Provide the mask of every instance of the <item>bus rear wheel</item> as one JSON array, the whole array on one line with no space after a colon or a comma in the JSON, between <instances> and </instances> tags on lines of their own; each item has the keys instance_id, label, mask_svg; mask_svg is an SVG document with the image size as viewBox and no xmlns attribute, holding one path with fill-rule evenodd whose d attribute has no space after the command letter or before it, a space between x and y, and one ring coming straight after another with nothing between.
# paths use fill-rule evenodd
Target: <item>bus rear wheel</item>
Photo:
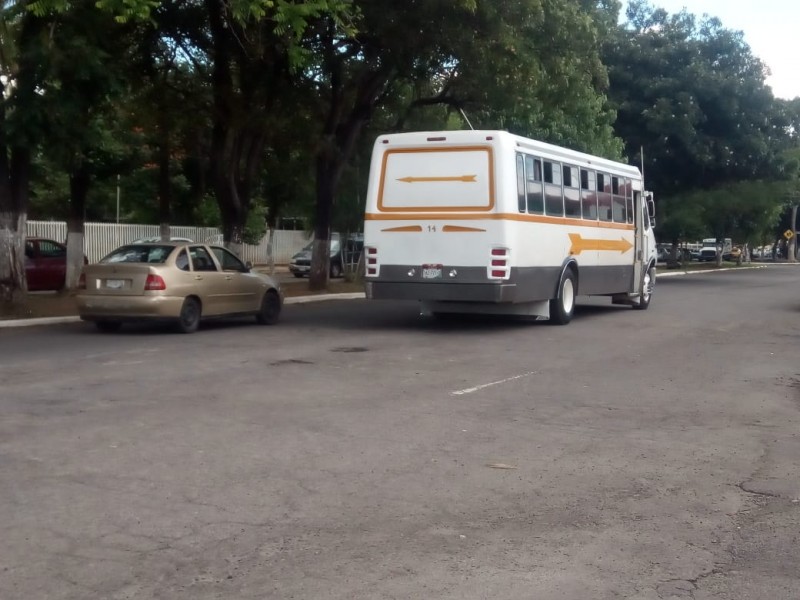
<instances>
[{"instance_id":1,"label":"bus rear wheel","mask_svg":"<svg viewBox=\"0 0 800 600\"><path fill-rule=\"evenodd\" d=\"M570 322L574 313L576 290L576 277L574 272L571 268L567 268L562 275L559 283L558 292L556 298L551 299L549 303L550 315L550 323L557 325L565 325Z\"/></svg>"}]
</instances>

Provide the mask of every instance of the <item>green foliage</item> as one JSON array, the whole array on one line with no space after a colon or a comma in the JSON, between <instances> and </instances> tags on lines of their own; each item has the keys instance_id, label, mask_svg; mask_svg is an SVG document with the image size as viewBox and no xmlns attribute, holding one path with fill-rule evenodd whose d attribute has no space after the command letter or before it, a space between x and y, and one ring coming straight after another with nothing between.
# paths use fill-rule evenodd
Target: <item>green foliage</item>
<instances>
[{"instance_id":1,"label":"green foliage","mask_svg":"<svg viewBox=\"0 0 800 600\"><path fill-rule=\"evenodd\" d=\"M774 99L765 84L765 67L745 43L741 33L725 29L718 19L706 17L700 20L684 11L673 16L640 0L629 5L627 26L605 44L604 56L609 68L611 82L610 97L618 112L615 130L626 143L627 155L638 158L643 147L649 186L663 194L673 195L688 190L720 186L730 182L779 176L781 168L781 148L775 135L777 114Z\"/></svg>"},{"instance_id":2,"label":"green foliage","mask_svg":"<svg viewBox=\"0 0 800 600\"><path fill-rule=\"evenodd\" d=\"M498 128L639 165L643 146L648 187L656 192L661 239L689 239L714 234L749 238L775 227L787 198L800 193L800 101L775 100L764 82L765 68L737 32L726 30L718 20L681 13L672 15L641 0L630 2L626 26L617 26L620 0L416 0L412 3L381 0L230 0L224 3L222 38L213 38L207 3L146 0L38 0L6 4L1 15L0 72L6 76L25 71L36 86L11 87L4 133L34 149L32 215L57 217L66 214L67 174L78 166L90 167L95 182L86 212L88 218L115 219L117 174L121 175L122 218L158 222L159 168L167 166L173 221L219 226L222 216L213 194L213 140L227 152L223 170L250 205L246 238L260 238L267 215L273 223L281 216L316 218L315 200L336 198L330 216L334 230L360 230L372 140L385 131L467 128L461 109L475 128ZM23 21L29 34L24 48L17 45ZM220 73L227 73L229 87L219 87ZM314 180L321 171L329 178L324 186Z\"/></svg>"},{"instance_id":3,"label":"green foliage","mask_svg":"<svg viewBox=\"0 0 800 600\"><path fill-rule=\"evenodd\" d=\"M255 245L259 243L264 236L267 230L266 207L257 203L250 211L246 222L243 237L243 242L247 244L251 244Z\"/></svg>"},{"instance_id":4,"label":"green foliage","mask_svg":"<svg viewBox=\"0 0 800 600\"><path fill-rule=\"evenodd\" d=\"M659 234L663 240L689 240L710 236L721 238L730 237L739 242L758 242L771 236L779 222L789 200L786 182L768 182L752 180L727 183L709 190L693 190L668 199L667 216L659 226Z\"/></svg>"}]
</instances>

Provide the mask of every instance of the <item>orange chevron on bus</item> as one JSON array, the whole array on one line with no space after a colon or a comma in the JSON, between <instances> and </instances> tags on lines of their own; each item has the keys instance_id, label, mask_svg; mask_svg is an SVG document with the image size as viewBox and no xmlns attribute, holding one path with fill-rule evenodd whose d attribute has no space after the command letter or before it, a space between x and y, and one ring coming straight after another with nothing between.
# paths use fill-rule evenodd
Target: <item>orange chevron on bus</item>
<instances>
[{"instance_id":1,"label":"orange chevron on bus","mask_svg":"<svg viewBox=\"0 0 800 600\"><path fill-rule=\"evenodd\" d=\"M365 284L367 299L418 300L423 314L474 313L523 315L566 325L573 318L576 296L608 296L616 303L644 310L649 306L656 280L656 254L652 194L645 191L642 174L636 167L499 131L438 131L380 135L374 143L365 212Z\"/></svg>"}]
</instances>

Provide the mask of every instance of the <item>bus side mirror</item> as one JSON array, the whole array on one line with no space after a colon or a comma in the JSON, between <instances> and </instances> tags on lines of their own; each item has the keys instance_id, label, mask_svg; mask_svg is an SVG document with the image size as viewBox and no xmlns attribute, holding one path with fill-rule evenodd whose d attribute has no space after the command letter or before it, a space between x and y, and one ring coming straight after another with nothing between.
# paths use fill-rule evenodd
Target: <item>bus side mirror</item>
<instances>
[{"instance_id":1,"label":"bus side mirror","mask_svg":"<svg viewBox=\"0 0 800 600\"><path fill-rule=\"evenodd\" d=\"M656 227L655 207L652 193L647 193L645 197L647 207L647 211L650 222L651 227L654 228Z\"/></svg>"}]
</instances>

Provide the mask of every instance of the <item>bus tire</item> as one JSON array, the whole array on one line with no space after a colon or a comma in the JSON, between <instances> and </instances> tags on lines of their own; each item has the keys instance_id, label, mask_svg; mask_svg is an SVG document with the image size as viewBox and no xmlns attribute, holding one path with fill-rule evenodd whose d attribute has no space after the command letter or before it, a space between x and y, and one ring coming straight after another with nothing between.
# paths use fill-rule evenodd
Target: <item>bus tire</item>
<instances>
[{"instance_id":1,"label":"bus tire","mask_svg":"<svg viewBox=\"0 0 800 600\"><path fill-rule=\"evenodd\" d=\"M556 297L550 300L549 304L550 318L550 323L557 325L565 325L570 322L574 313L576 292L576 277L572 268L566 268L563 273L560 280Z\"/></svg>"},{"instance_id":2,"label":"bus tire","mask_svg":"<svg viewBox=\"0 0 800 600\"><path fill-rule=\"evenodd\" d=\"M649 307L656 280L656 266L651 264L642 276L641 289L638 303L633 305L633 308L637 310L645 310Z\"/></svg>"}]
</instances>

